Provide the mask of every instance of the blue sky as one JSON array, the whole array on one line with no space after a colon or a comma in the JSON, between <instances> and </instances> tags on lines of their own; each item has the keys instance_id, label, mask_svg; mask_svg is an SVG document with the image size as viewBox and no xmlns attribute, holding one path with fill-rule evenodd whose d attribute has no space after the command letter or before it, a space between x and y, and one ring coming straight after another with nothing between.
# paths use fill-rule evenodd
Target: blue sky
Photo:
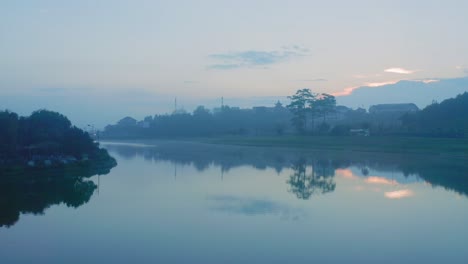
<instances>
[{"instance_id":1,"label":"blue sky","mask_svg":"<svg viewBox=\"0 0 468 264\"><path fill-rule=\"evenodd\" d=\"M402 80L430 81L440 78L456 78L468 76L468 37L466 33L468 1L241 1L138 1L101 0L59 1L0 1L0 96L11 101L0 101L14 111L29 111L33 107L50 108L77 116L77 110L85 106L88 111L101 113L107 109L139 115L171 111L174 97L187 98L191 105L215 100L222 96L226 98L247 98L291 95L299 88L310 87L313 91L345 95L362 86L376 87ZM82 115L77 119L94 121L92 115ZM102 104L98 109L96 102Z\"/></svg>"}]
</instances>

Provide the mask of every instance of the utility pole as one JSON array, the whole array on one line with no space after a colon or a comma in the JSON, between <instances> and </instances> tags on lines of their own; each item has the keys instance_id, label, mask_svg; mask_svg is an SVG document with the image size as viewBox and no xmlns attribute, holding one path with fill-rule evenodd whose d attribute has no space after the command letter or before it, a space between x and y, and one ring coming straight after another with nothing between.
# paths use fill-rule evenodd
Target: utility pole
<instances>
[{"instance_id":1,"label":"utility pole","mask_svg":"<svg viewBox=\"0 0 468 264\"><path fill-rule=\"evenodd\" d=\"M174 104L174 112L178 111L177 110L177 97L175 97Z\"/></svg>"},{"instance_id":2,"label":"utility pole","mask_svg":"<svg viewBox=\"0 0 468 264\"><path fill-rule=\"evenodd\" d=\"M225 98L221 97L221 109L225 108L224 107L224 99Z\"/></svg>"}]
</instances>

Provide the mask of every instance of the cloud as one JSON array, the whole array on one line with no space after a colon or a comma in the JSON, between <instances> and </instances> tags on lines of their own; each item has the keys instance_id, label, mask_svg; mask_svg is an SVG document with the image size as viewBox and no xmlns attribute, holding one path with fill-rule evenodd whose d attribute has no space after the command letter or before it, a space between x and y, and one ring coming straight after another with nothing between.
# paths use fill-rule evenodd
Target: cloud
<instances>
[{"instance_id":1,"label":"cloud","mask_svg":"<svg viewBox=\"0 0 468 264\"><path fill-rule=\"evenodd\" d=\"M305 79L297 80L295 81L302 82L325 82L329 80L322 78L318 78L316 79Z\"/></svg>"},{"instance_id":2,"label":"cloud","mask_svg":"<svg viewBox=\"0 0 468 264\"><path fill-rule=\"evenodd\" d=\"M410 81L417 82L421 82L427 84L431 83L440 82L440 79L418 79L416 80L408 80Z\"/></svg>"},{"instance_id":3,"label":"cloud","mask_svg":"<svg viewBox=\"0 0 468 264\"><path fill-rule=\"evenodd\" d=\"M408 70L403 68L395 67L393 68L389 68L384 70L384 72L391 73L403 74L407 75L408 74L412 74L418 71L414 70Z\"/></svg>"},{"instance_id":4,"label":"cloud","mask_svg":"<svg viewBox=\"0 0 468 264\"><path fill-rule=\"evenodd\" d=\"M387 85L394 84L402 80L394 80L396 81L377 82L370 82L366 83L361 86L357 86L347 87L345 88L341 91L332 93L333 96L346 96L351 94L354 90L364 87L369 87L373 88L382 86Z\"/></svg>"},{"instance_id":5,"label":"cloud","mask_svg":"<svg viewBox=\"0 0 468 264\"><path fill-rule=\"evenodd\" d=\"M372 74L368 75L360 74L356 74L352 76L353 78L358 79L366 79L371 78L383 76L380 74Z\"/></svg>"},{"instance_id":6,"label":"cloud","mask_svg":"<svg viewBox=\"0 0 468 264\"><path fill-rule=\"evenodd\" d=\"M199 82L198 81L186 80L182 82L185 84L198 84Z\"/></svg>"},{"instance_id":7,"label":"cloud","mask_svg":"<svg viewBox=\"0 0 468 264\"><path fill-rule=\"evenodd\" d=\"M225 70L234 69L242 67L242 65L240 64L213 64L215 65L211 65L207 68L212 69Z\"/></svg>"},{"instance_id":8,"label":"cloud","mask_svg":"<svg viewBox=\"0 0 468 264\"><path fill-rule=\"evenodd\" d=\"M336 96L345 96L349 95L355 90L361 87L359 86L354 86L352 87L347 87L342 90L342 91L331 93L331 95Z\"/></svg>"},{"instance_id":9,"label":"cloud","mask_svg":"<svg viewBox=\"0 0 468 264\"><path fill-rule=\"evenodd\" d=\"M370 87L378 87L391 84L394 84L400 81L401 80L393 80L393 81L377 82L371 82L365 83L364 87L365 86Z\"/></svg>"},{"instance_id":10,"label":"cloud","mask_svg":"<svg viewBox=\"0 0 468 264\"><path fill-rule=\"evenodd\" d=\"M463 74L468 75L468 67L467 67L463 65L460 65L455 67L458 71L459 70L463 72Z\"/></svg>"},{"instance_id":11,"label":"cloud","mask_svg":"<svg viewBox=\"0 0 468 264\"><path fill-rule=\"evenodd\" d=\"M426 84L438 82L441 80L439 79L433 79L429 78L427 79L415 79L411 80L405 79L401 79L388 81L378 82L367 82L360 86L357 86L347 87L340 91L332 93L333 96L346 96L351 94L354 90L366 87L368 87L372 88L395 84L401 81L408 81L425 83Z\"/></svg>"},{"instance_id":12,"label":"cloud","mask_svg":"<svg viewBox=\"0 0 468 264\"><path fill-rule=\"evenodd\" d=\"M304 56L307 54L308 50L297 46L291 47L282 47L282 49L277 51L258 51L252 50L237 52L233 52L214 54L209 55L209 58L221 62L207 66L210 69L229 70L238 68L263 66L264 67L289 60L293 58Z\"/></svg>"}]
</instances>

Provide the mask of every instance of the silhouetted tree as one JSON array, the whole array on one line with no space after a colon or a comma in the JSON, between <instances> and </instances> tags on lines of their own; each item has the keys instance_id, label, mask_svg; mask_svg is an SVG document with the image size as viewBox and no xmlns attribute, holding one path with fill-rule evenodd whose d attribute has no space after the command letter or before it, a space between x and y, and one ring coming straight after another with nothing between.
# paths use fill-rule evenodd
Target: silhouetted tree
<instances>
[{"instance_id":1,"label":"silhouetted tree","mask_svg":"<svg viewBox=\"0 0 468 264\"><path fill-rule=\"evenodd\" d=\"M7 111L0 111L0 158L3 152L3 156L10 156L15 154L17 146L18 134L19 125L18 114Z\"/></svg>"},{"instance_id":2,"label":"silhouetted tree","mask_svg":"<svg viewBox=\"0 0 468 264\"><path fill-rule=\"evenodd\" d=\"M288 97L291 101L287 107L293 114L292 123L297 130L301 133L305 133L307 126L307 114L311 112L311 107L315 99L315 95L308 89L301 89L296 91L294 95Z\"/></svg>"}]
</instances>

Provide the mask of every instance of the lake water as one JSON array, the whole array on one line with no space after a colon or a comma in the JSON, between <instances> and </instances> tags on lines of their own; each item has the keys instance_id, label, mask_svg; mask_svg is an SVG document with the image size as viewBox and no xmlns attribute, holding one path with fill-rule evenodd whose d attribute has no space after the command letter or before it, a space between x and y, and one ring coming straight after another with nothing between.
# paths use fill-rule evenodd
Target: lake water
<instances>
[{"instance_id":1,"label":"lake water","mask_svg":"<svg viewBox=\"0 0 468 264\"><path fill-rule=\"evenodd\" d=\"M119 163L108 175L94 176L83 181L42 184L15 185L0 183L0 263L352 263L468 263L468 165L462 160L446 157L340 152L303 151L283 149L232 147L170 142L157 142L153 144L103 143Z\"/></svg>"}]
</instances>

